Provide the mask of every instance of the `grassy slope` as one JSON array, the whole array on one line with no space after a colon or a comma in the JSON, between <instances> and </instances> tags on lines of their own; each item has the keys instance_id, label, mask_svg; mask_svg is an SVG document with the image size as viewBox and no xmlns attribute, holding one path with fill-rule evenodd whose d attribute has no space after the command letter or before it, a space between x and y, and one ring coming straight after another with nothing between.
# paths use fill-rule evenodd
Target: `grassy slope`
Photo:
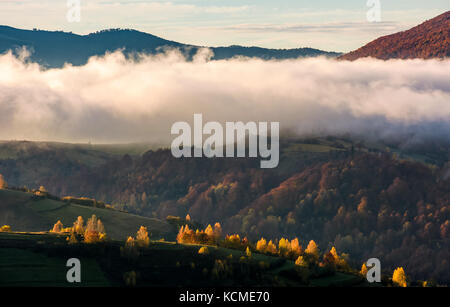
<instances>
[{"instance_id":1,"label":"grassy slope","mask_svg":"<svg viewBox=\"0 0 450 307\"><path fill-rule=\"evenodd\" d=\"M68 268L66 266L66 260L58 257L50 257L44 254L17 248L0 248L0 287L5 286L67 286L66 275ZM86 259L80 259L82 265L81 275L83 279L82 286L109 286L110 283L103 273L95 259L84 258Z\"/></svg>"},{"instance_id":2,"label":"grassy slope","mask_svg":"<svg viewBox=\"0 0 450 307\"><path fill-rule=\"evenodd\" d=\"M6 190L0 190L0 225L10 225L14 231L43 231L51 229L56 221L60 220L66 227L71 226L78 216L82 216L85 221L94 214L101 219L104 225L108 236L113 239L120 240L124 240L129 236L134 236L136 232L141 225L147 227L152 238L160 238L173 239L175 235L173 227L167 222L152 218L147 218L117 211L76 205L48 199L33 200L31 194L16 191Z\"/></svg>"}]
</instances>

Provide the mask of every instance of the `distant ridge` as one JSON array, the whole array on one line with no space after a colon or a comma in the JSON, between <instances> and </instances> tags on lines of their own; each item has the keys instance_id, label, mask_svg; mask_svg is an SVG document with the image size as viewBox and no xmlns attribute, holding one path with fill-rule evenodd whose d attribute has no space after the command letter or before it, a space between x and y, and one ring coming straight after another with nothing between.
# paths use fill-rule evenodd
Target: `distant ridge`
<instances>
[{"instance_id":1,"label":"distant ridge","mask_svg":"<svg viewBox=\"0 0 450 307\"><path fill-rule=\"evenodd\" d=\"M385 60L390 59L409 59L418 58L425 59L450 57L450 11L448 11L409 30L381 37L356 50L341 56L339 59L348 60L352 61L360 58L371 57Z\"/></svg>"},{"instance_id":2,"label":"distant ridge","mask_svg":"<svg viewBox=\"0 0 450 307\"><path fill-rule=\"evenodd\" d=\"M11 50L15 51L25 46L32 52L31 60L47 67L62 67L66 62L75 65L84 65L91 56L100 55L121 49L127 54L135 52L154 54L160 52L166 48L178 48L190 59L201 46L190 45L168 40L146 33L129 29L109 29L85 35L79 35L69 32L36 30L24 30L6 26L0 26L0 54ZM214 53L213 59L226 59L238 56L255 57L263 59L288 59L302 57L313 57L318 56L337 57L341 53L330 52L309 48L283 49L271 49L256 47L230 46L228 47L210 47Z\"/></svg>"}]
</instances>

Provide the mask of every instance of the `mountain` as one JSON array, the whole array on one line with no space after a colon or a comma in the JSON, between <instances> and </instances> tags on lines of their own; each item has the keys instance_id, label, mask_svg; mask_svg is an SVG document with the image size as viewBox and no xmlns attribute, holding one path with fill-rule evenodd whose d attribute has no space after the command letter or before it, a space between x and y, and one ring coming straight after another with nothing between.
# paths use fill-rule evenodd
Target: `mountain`
<instances>
[{"instance_id":1,"label":"mountain","mask_svg":"<svg viewBox=\"0 0 450 307\"><path fill-rule=\"evenodd\" d=\"M18 29L6 26L0 26L0 54L11 50L15 52L25 45L28 50L32 51L31 60L39 63L47 67L62 67L66 62L75 65L84 65L91 56L100 55L122 49L127 54L138 52L154 54L162 51L166 48L179 48L188 58L192 57L201 46L188 45L168 40L146 33L129 29L115 29L105 30L85 35L78 35L70 32ZM308 48L286 49L270 49L255 47L230 46L228 47L211 47L215 55L212 59L227 59L237 56L256 57L264 59L284 59L324 55L330 57L335 57L340 55L339 53L329 52Z\"/></svg>"},{"instance_id":2,"label":"mountain","mask_svg":"<svg viewBox=\"0 0 450 307\"><path fill-rule=\"evenodd\" d=\"M341 56L340 59L353 61L360 58L371 57L385 60L392 59L408 59L419 58L423 59L438 58L443 58L450 57L450 10L444 13L409 30L382 37L379 38L356 50Z\"/></svg>"}]
</instances>

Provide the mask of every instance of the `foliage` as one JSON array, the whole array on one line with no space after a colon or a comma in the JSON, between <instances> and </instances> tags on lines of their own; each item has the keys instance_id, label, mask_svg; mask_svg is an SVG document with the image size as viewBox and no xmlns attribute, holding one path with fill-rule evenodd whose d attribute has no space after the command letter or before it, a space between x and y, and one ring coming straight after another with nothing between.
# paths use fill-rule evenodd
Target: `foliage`
<instances>
[{"instance_id":1,"label":"foliage","mask_svg":"<svg viewBox=\"0 0 450 307\"><path fill-rule=\"evenodd\" d=\"M96 215L92 215L92 217L88 219L88 220L84 234L84 242L87 243L97 243L105 240L106 239L106 235L104 227L101 221L102 220L97 219Z\"/></svg>"},{"instance_id":2,"label":"foliage","mask_svg":"<svg viewBox=\"0 0 450 307\"><path fill-rule=\"evenodd\" d=\"M218 244L222 231L219 223L216 223L214 228L210 225L207 226L205 230L199 230L198 228L195 232L192 228L191 230L188 225L182 226L179 231L177 237L177 243L185 243L208 244Z\"/></svg>"},{"instance_id":3,"label":"foliage","mask_svg":"<svg viewBox=\"0 0 450 307\"><path fill-rule=\"evenodd\" d=\"M136 242L139 247L148 247L150 243L150 240L148 234L147 227L141 226L137 233L136 238Z\"/></svg>"},{"instance_id":4,"label":"foliage","mask_svg":"<svg viewBox=\"0 0 450 307\"><path fill-rule=\"evenodd\" d=\"M205 255L209 254L209 251L208 247L204 246L200 248L198 252L198 254L205 254Z\"/></svg>"},{"instance_id":5,"label":"foliage","mask_svg":"<svg viewBox=\"0 0 450 307\"><path fill-rule=\"evenodd\" d=\"M0 232L9 232L11 231L11 227L8 225L2 225L4 226L0 227Z\"/></svg>"},{"instance_id":6,"label":"foliage","mask_svg":"<svg viewBox=\"0 0 450 307\"><path fill-rule=\"evenodd\" d=\"M446 12L409 30L400 32L390 35L381 37L358 49L342 56L341 58L347 60L355 60L359 58L370 57L382 59L386 60L394 58L405 59L420 58L424 59L437 58L444 58L449 56L448 45L448 29L450 26L450 12Z\"/></svg>"},{"instance_id":7,"label":"foliage","mask_svg":"<svg viewBox=\"0 0 450 307\"><path fill-rule=\"evenodd\" d=\"M363 263L361 268L360 273L363 277L366 277L368 272L368 267L367 269L366 263Z\"/></svg>"},{"instance_id":8,"label":"foliage","mask_svg":"<svg viewBox=\"0 0 450 307\"><path fill-rule=\"evenodd\" d=\"M85 234L83 233L85 232L84 225L84 221L82 217L80 216L78 216L77 220L74 222L73 227L73 232L74 232L79 235Z\"/></svg>"},{"instance_id":9,"label":"foliage","mask_svg":"<svg viewBox=\"0 0 450 307\"><path fill-rule=\"evenodd\" d=\"M402 267L398 267L398 268L394 270L392 278L393 283L398 286L401 287L407 287L407 283L406 276L404 269Z\"/></svg>"},{"instance_id":10,"label":"foliage","mask_svg":"<svg viewBox=\"0 0 450 307\"><path fill-rule=\"evenodd\" d=\"M0 174L0 189L6 189L8 186L2 174Z\"/></svg>"},{"instance_id":11,"label":"foliage","mask_svg":"<svg viewBox=\"0 0 450 307\"><path fill-rule=\"evenodd\" d=\"M61 221L59 220L58 219L57 223L55 223L52 230L51 231L51 232L56 233L61 233L63 230L63 225Z\"/></svg>"},{"instance_id":12,"label":"foliage","mask_svg":"<svg viewBox=\"0 0 450 307\"><path fill-rule=\"evenodd\" d=\"M108 202L119 208L148 216L163 218L169 215L184 216L188 214L204 225L219 220L224 233L240 233L255 241L263 237L277 245L278 252L284 253L276 238L299 236L313 239L321 247L335 246L337 250L350 252L353 261L362 262L377 254L383 255L383 266L392 270L399 266L407 266L409 275L414 279L450 281L449 257L450 219L450 184L446 162L450 157L450 146L444 142L431 140L419 145L397 146L403 143L378 144L374 147L352 144L352 140L332 138L311 138L311 140L295 140L280 144L281 154L280 167L276 170L260 170L258 159L174 159L169 150L155 150L138 157L127 157L111 160L95 168L84 167L56 152L33 152L32 157L22 157L14 161L0 161L0 172L8 176L8 182L18 182L30 186L41 181L52 193L60 195L85 195ZM328 149L311 152L305 144ZM243 252L247 246L233 241ZM53 170L51 178L42 170ZM184 222L192 229L203 228ZM41 166L37 171L34 166L37 162ZM226 238L221 244L231 244ZM73 170L67 178L67 169ZM444 247L437 251L436 246Z\"/></svg>"}]
</instances>

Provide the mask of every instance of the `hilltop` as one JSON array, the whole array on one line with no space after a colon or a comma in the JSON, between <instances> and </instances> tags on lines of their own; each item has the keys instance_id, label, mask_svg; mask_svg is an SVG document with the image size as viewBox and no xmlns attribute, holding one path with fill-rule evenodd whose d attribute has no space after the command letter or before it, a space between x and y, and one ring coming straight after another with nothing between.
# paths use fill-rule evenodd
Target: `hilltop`
<instances>
[{"instance_id":1,"label":"hilltop","mask_svg":"<svg viewBox=\"0 0 450 307\"><path fill-rule=\"evenodd\" d=\"M379 38L356 50L339 57L339 59L352 61L360 58L371 57L384 60L393 59L409 59L418 58L425 59L450 57L450 10L436 17L406 31L401 32Z\"/></svg>"}]
</instances>

